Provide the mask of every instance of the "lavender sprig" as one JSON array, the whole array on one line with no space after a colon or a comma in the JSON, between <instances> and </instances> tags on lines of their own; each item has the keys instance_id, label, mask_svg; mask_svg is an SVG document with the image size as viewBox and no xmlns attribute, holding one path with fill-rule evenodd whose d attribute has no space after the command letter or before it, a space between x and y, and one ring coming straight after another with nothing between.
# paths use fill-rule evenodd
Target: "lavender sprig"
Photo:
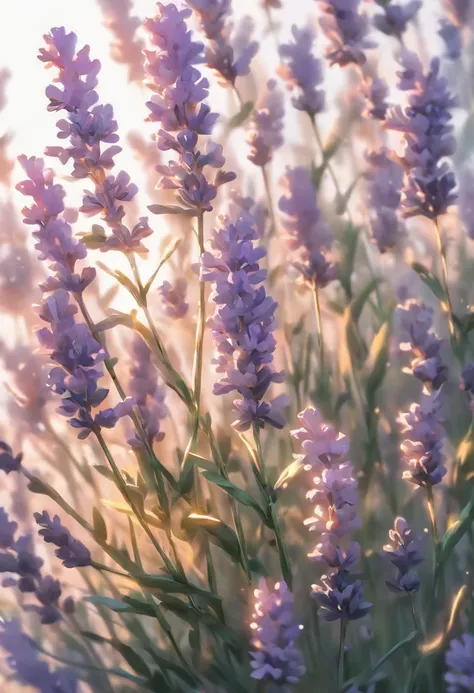
<instances>
[{"instance_id":1,"label":"lavender sprig","mask_svg":"<svg viewBox=\"0 0 474 693\"><path fill-rule=\"evenodd\" d=\"M474 687L474 635L465 632L459 639L453 639L446 653L445 659L448 670L444 677L447 684L447 693L468 693Z\"/></svg>"},{"instance_id":2,"label":"lavender sprig","mask_svg":"<svg viewBox=\"0 0 474 693\"><path fill-rule=\"evenodd\" d=\"M312 118L323 110L325 106L325 93L323 89L318 89L323 83L322 62L313 55L312 50L315 39L314 34L310 27L299 28L294 24L291 29L293 41L287 44L281 44L279 51L282 62L278 70L279 74L285 81L289 90L297 90L297 95L292 97L292 104L298 110L305 112Z\"/></svg>"},{"instance_id":3,"label":"lavender sprig","mask_svg":"<svg viewBox=\"0 0 474 693\"><path fill-rule=\"evenodd\" d=\"M419 590L420 580L414 568L424 560L420 550L419 544L410 527L403 517L397 517L394 523L394 528L389 531L389 537L392 543L385 545L382 555L389 560L392 565L396 568L398 572L395 580L386 581L387 586L394 592L404 592L411 595Z\"/></svg>"},{"instance_id":4,"label":"lavender sprig","mask_svg":"<svg viewBox=\"0 0 474 693\"><path fill-rule=\"evenodd\" d=\"M255 592L256 601L252 624L250 624L253 634L251 641L252 649L250 653L251 658L252 678L267 683L268 693L289 693L305 673L305 669L302 656L296 644L304 627L296 622L293 611L294 599L285 582L276 583L274 590L270 592L263 578Z\"/></svg>"},{"instance_id":5,"label":"lavender sprig","mask_svg":"<svg viewBox=\"0 0 474 693\"><path fill-rule=\"evenodd\" d=\"M367 49L374 48L374 43L368 37L369 24L367 18L360 13L360 0L317 0L323 14L320 20L321 28L331 43L326 53L326 57L331 65L337 64L343 67L350 64L363 65L367 59L365 53Z\"/></svg>"},{"instance_id":6,"label":"lavender sprig","mask_svg":"<svg viewBox=\"0 0 474 693\"><path fill-rule=\"evenodd\" d=\"M398 215L404 174L403 167L396 161L390 158L389 149L383 148L378 151L367 153L366 160L368 165L365 174L368 184L368 201L370 205L370 219L372 238L381 253L394 248L404 229Z\"/></svg>"},{"instance_id":7,"label":"lavender sprig","mask_svg":"<svg viewBox=\"0 0 474 693\"><path fill-rule=\"evenodd\" d=\"M382 7L382 13L376 15L374 19L374 25L382 32L387 35L394 36L401 40L407 28L409 22L416 17L422 5L422 0L411 0L403 4L396 4L392 2Z\"/></svg>"}]
</instances>

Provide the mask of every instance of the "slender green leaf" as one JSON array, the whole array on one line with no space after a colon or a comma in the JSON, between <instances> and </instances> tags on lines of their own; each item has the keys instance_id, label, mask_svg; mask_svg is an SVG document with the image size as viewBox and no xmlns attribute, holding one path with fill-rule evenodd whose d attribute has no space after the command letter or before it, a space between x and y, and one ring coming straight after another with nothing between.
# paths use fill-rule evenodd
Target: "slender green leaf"
<instances>
[{"instance_id":1,"label":"slender green leaf","mask_svg":"<svg viewBox=\"0 0 474 693\"><path fill-rule=\"evenodd\" d=\"M93 509L93 520L94 534L96 539L101 543L105 543L107 540L107 529L105 521L102 515L98 509L95 506Z\"/></svg>"},{"instance_id":2,"label":"slender green leaf","mask_svg":"<svg viewBox=\"0 0 474 693\"><path fill-rule=\"evenodd\" d=\"M423 282L431 291L435 296L437 298L441 300L446 301L446 295L444 289L441 284L437 277L421 264L416 262L411 264L412 269L415 271Z\"/></svg>"},{"instance_id":3,"label":"slender green leaf","mask_svg":"<svg viewBox=\"0 0 474 693\"><path fill-rule=\"evenodd\" d=\"M229 120L226 127L230 130L234 129L238 127L244 123L250 115L254 107L254 103L250 101L243 104L239 112L231 118Z\"/></svg>"},{"instance_id":4,"label":"slender green leaf","mask_svg":"<svg viewBox=\"0 0 474 693\"><path fill-rule=\"evenodd\" d=\"M301 460L301 456L298 456L295 460L286 467L280 475L274 485L274 489L284 488L292 478L293 479L303 469L304 465Z\"/></svg>"},{"instance_id":5,"label":"slender green leaf","mask_svg":"<svg viewBox=\"0 0 474 693\"><path fill-rule=\"evenodd\" d=\"M467 503L462 512L458 521L451 527L447 530L443 537L439 548L438 559L438 572L450 557L456 546L466 533L474 522L474 500L472 500Z\"/></svg>"},{"instance_id":6,"label":"slender green leaf","mask_svg":"<svg viewBox=\"0 0 474 693\"><path fill-rule=\"evenodd\" d=\"M245 491L241 489L228 480L226 478L215 472L210 472L204 471L203 475L208 481L215 484L224 490L242 504L252 508L258 513L262 520L267 526L271 527L271 524L265 512L256 500Z\"/></svg>"}]
</instances>

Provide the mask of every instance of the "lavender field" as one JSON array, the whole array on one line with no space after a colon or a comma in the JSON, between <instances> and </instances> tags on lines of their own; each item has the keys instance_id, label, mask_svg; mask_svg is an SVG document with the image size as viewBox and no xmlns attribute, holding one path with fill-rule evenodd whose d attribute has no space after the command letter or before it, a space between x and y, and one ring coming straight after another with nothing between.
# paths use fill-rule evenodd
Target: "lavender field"
<instances>
[{"instance_id":1,"label":"lavender field","mask_svg":"<svg viewBox=\"0 0 474 693\"><path fill-rule=\"evenodd\" d=\"M82 3L5 1L0 17L0 691L8 693L474 693L474 0L86 0Z\"/></svg>"}]
</instances>

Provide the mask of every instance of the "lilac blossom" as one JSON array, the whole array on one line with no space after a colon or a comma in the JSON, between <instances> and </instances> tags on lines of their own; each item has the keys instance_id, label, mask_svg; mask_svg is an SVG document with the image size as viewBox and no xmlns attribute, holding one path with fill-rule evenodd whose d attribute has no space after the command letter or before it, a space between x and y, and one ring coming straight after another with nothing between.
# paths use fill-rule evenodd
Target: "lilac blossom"
<instances>
[{"instance_id":1,"label":"lilac blossom","mask_svg":"<svg viewBox=\"0 0 474 693\"><path fill-rule=\"evenodd\" d=\"M131 344L131 353L132 359L130 371L129 389L140 411L144 434L146 435L146 441L142 440L140 435L136 433L128 441L132 447L138 449L152 445L154 441L159 442L164 438L164 433L160 431L160 421L166 418L168 412L165 402L165 387L160 383L157 368L153 363L151 350L142 338L137 336Z\"/></svg>"},{"instance_id":2,"label":"lilac blossom","mask_svg":"<svg viewBox=\"0 0 474 693\"><path fill-rule=\"evenodd\" d=\"M32 640L23 632L19 620L10 621L0 620L0 646L7 652L6 661L12 672L13 679L23 685L30 686L40 693L75 693L78 689L78 682L73 672L65 668L59 668L55 670L51 670L48 664L39 658L39 653Z\"/></svg>"},{"instance_id":3,"label":"lilac blossom","mask_svg":"<svg viewBox=\"0 0 474 693\"><path fill-rule=\"evenodd\" d=\"M223 374L214 387L214 393L220 395L235 391L242 397L233 402L239 417L233 424L238 431L244 431L253 425L262 426L266 423L278 428L284 427L280 410L286 398L277 397L273 402L264 401L265 394L272 382L281 383L284 379L284 372L275 372L272 368L273 354L277 343L273 335L276 326L275 313L277 305L267 294L262 284L267 272L259 267L259 261L267 254L263 246L253 245L259 236L249 215L238 218L234 223L227 217L221 217L210 241L210 250L203 253L201 260L201 279L213 283L213 301L217 306L215 314L208 322L218 353L216 362L217 372Z\"/></svg>"},{"instance_id":4,"label":"lilac blossom","mask_svg":"<svg viewBox=\"0 0 474 693\"><path fill-rule=\"evenodd\" d=\"M401 434L402 442L400 446L403 458L409 469L403 472L403 479L422 487L431 487L441 482L446 473L444 448L445 432L440 419L441 402L439 398L440 392L436 391L429 394L423 393L420 403L411 404L409 411L400 415L399 422L402 426Z\"/></svg>"},{"instance_id":5,"label":"lilac blossom","mask_svg":"<svg viewBox=\"0 0 474 693\"><path fill-rule=\"evenodd\" d=\"M403 167L390 157L390 150L383 148L378 151L371 152L366 154L367 167L365 173L365 177L368 182L368 198L370 213L370 226L373 240L380 252L384 253L395 247L398 239L403 232L403 227L398 215L404 174Z\"/></svg>"},{"instance_id":6,"label":"lilac blossom","mask_svg":"<svg viewBox=\"0 0 474 693\"><path fill-rule=\"evenodd\" d=\"M203 44L194 42L185 20L192 14L189 9L179 11L174 4L157 3L158 12L155 18L146 20L145 25L151 42L157 49L145 51L146 65L150 88L154 91L154 95L147 105L150 111L149 121L160 123L157 140L158 150L163 151L175 151L178 158L165 165L159 165L157 169L162 175L161 188L176 190L179 201L194 214L212 210L212 202L217 194L217 189L223 184L235 179L235 174L222 169L225 161L222 151L222 146L208 140L205 148L198 145L199 135L210 135L218 116L204 102L208 94L209 83L195 66L202 61ZM210 179L207 167L217 169L217 173Z\"/></svg>"},{"instance_id":7,"label":"lilac blossom","mask_svg":"<svg viewBox=\"0 0 474 693\"><path fill-rule=\"evenodd\" d=\"M333 235L320 210L317 203L317 193L313 184L310 171L302 167L288 168L281 182L285 192L279 200L278 206L283 215L282 224L287 236L288 245L295 257L294 265L306 281L313 285L323 287L335 279L336 273L335 266L326 256L333 243Z\"/></svg>"},{"instance_id":8,"label":"lilac blossom","mask_svg":"<svg viewBox=\"0 0 474 693\"><path fill-rule=\"evenodd\" d=\"M465 632L459 639L453 639L450 644L445 656L445 660L448 671L443 678L447 684L447 693L467 693L473 690L474 684L474 635Z\"/></svg>"},{"instance_id":9,"label":"lilac blossom","mask_svg":"<svg viewBox=\"0 0 474 693\"><path fill-rule=\"evenodd\" d=\"M259 589L255 590L256 603L252 621L250 625L253 635L251 641L252 650L250 651L252 672L252 678L267 683L266 690L270 693L289 693L305 673L303 658L296 644L303 628L295 619L294 612L294 599L285 582L278 582L272 592L268 590L265 580L261 579Z\"/></svg>"},{"instance_id":10,"label":"lilac blossom","mask_svg":"<svg viewBox=\"0 0 474 693\"><path fill-rule=\"evenodd\" d=\"M260 96L256 104L247 128L247 141L250 146L250 152L248 159L257 166L264 167L270 162L275 151L283 144L284 108L283 95L275 80L268 80L266 88Z\"/></svg>"},{"instance_id":11,"label":"lilac blossom","mask_svg":"<svg viewBox=\"0 0 474 693\"><path fill-rule=\"evenodd\" d=\"M4 471L7 475L8 474L13 471L19 471L21 464L22 458L22 454L14 455L12 448L8 444L3 441L0 441L0 470Z\"/></svg>"},{"instance_id":12,"label":"lilac blossom","mask_svg":"<svg viewBox=\"0 0 474 693\"><path fill-rule=\"evenodd\" d=\"M394 528L389 531L390 544L385 545L382 554L396 569L397 573L395 580L386 581L387 586L394 592L416 593L419 589L420 583L419 577L413 569L424 560L420 550L419 543L412 530L404 518L398 516L394 523Z\"/></svg>"},{"instance_id":13,"label":"lilac blossom","mask_svg":"<svg viewBox=\"0 0 474 693\"><path fill-rule=\"evenodd\" d=\"M367 59L364 52L375 45L368 39L369 24L367 18L360 13L360 0L318 0L323 15L320 20L321 27L331 43L325 54L331 65L337 64L343 67L352 63L363 65Z\"/></svg>"},{"instance_id":14,"label":"lilac blossom","mask_svg":"<svg viewBox=\"0 0 474 693\"><path fill-rule=\"evenodd\" d=\"M38 531L46 543L51 543L59 547L54 554L62 561L64 566L68 568L82 567L91 565L91 555L89 550L83 543L78 540L73 538L69 530L62 525L60 518L56 515L51 519L48 512L44 511L34 515L37 524L42 528Z\"/></svg>"},{"instance_id":15,"label":"lilac blossom","mask_svg":"<svg viewBox=\"0 0 474 693\"><path fill-rule=\"evenodd\" d=\"M408 338L408 342L402 341L401 348L405 351L411 351L414 357L411 366L414 376L435 390L440 388L447 378L448 369L441 359L440 353L443 341L433 332L433 310L414 300L409 300L397 307L400 317L401 326Z\"/></svg>"},{"instance_id":16,"label":"lilac blossom","mask_svg":"<svg viewBox=\"0 0 474 693\"><path fill-rule=\"evenodd\" d=\"M438 33L444 42L445 50L445 55L451 60L457 60L461 57L463 46L462 39L462 35L459 27L448 20L443 18L444 19L440 20Z\"/></svg>"},{"instance_id":17,"label":"lilac blossom","mask_svg":"<svg viewBox=\"0 0 474 693\"><path fill-rule=\"evenodd\" d=\"M52 624L58 622L61 618L61 608L59 603L62 593L60 582L48 575L43 575L41 571L43 561L33 553L31 537L28 535L16 537L18 526L16 522L11 522L5 510L0 507L0 573L8 573L10 576L3 580L3 586L17 587L21 593L34 595L38 604L23 603L24 610L37 613L42 624Z\"/></svg>"},{"instance_id":18,"label":"lilac blossom","mask_svg":"<svg viewBox=\"0 0 474 693\"><path fill-rule=\"evenodd\" d=\"M292 99L293 106L298 110L304 111L312 118L317 114L324 110L325 102L325 93L321 86L323 82L322 62L314 56L312 52L315 36L310 27L299 28L294 24L291 29L293 42L281 45L279 51L282 63L278 70L279 74L284 80L291 91L296 92Z\"/></svg>"},{"instance_id":19,"label":"lilac blossom","mask_svg":"<svg viewBox=\"0 0 474 693\"><path fill-rule=\"evenodd\" d=\"M300 441L303 450L305 469L315 470L314 487L305 496L315 505L313 515L304 522L311 530L321 532L320 541L308 556L313 561L323 566L327 572L322 578L322 583L313 585L312 595L317 601L321 609L321 616L328 621L342 619L346 621L355 620L365 616L371 607L370 603L364 601L363 585L356 577L355 568L360 559L360 545L353 541L345 551L340 542L360 526L356 506L358 501L357 482L354 476L352 464L345 458L349 447L347 439L322 420L320 412L312 408L307 408L298 415L302 427L291 432L293 437Z\"/></svg>"},{"instance_id":20,"label":"lilac blossom","mask_svg":"<svg viewBox=\"0 0 474 693\"><path fill-rule=\"evenodd\" d=\"M381 8L383 13L375 15L374 21L374 25L382 32L387 35L395 36L400 39L407 28L408 23L417 15L422 5L421 0L412 0L404 4L396 4L392 2Z\"/></svg>"},{"instance_id":21,"label":"lilac blossom","mask_svg":"<svg viewBox=\"0 0 474 693\"><path fill-rule=\"evenodd\" d=\"M159 289L163 311L169 317L175 320L185 317L188 312L189 306L186 301L187 283L184 278L179 277L172 284L167 281L163 282Z\"/></svg>"},{"instance_id":22,"label":"lilac blossom","mask_svg":"<svg viewBox=\"0 0 474 693\"><path fill-rule=\"evenodd\" d=\"M454 190L456 182L446 158L453 154L455 149L451 110L458 103L448 90L447 80L439 75L440 65L439 59L433 59L428 73L424 74L419 60L412 54L404 54L402 61L403 72L401 72L400 88L409 90L408 105L404 108L397 106L389 111L385 124L387 128L405 133L405 149L402 160L407 172L401 204L402 213L406 217L420 215L435 219L446 212L455 201L457 196Z\"/></svg>"},{"instance_id":23,"label":"lilac blossom","mask_svg":"<svg viewBox=\"0 0 474 693\"><path fill-rule=\"evenodd\" d=\"M114 60L121 64L127 65L129 81L141 81L143 77L143 69L142 42L137 38L136 33L141 23L139 18L131 15L133 8L133 0L99 0L98 4L101 8L104 18L104 24L115 37L111 45L111 53Z\"/></svg>"},{"instance_id":24,"label":"lilac blossom","mask_svg":"<svg viewBox=\"0 0 474 693\"><path fill-rule=\"evenodd\" d=\"M250 70L250 63L257 53L259 44L252 40L254 25L251 17L243 17L237 25L231 20L232 8L231 0L186 0L187 5L192 9L199 19L200 28L208 40L205 56L208 66L216 72L222 85L235 86L236 77L248 75Z\"/></svg>"},{"instance_id":25,"label":"lilac blossom","mask_svg":"<svg viewBox=\"0 0 474 693\"><path fill-rule=\"evenodd\" d=\"M243 196L238 190L232 189L229 195L230 199L229 204L229 216L233 218L250 215L254 220L260 238L263 238L269 215L268 209L265 204L256 201L254 197L250 196Z\"/></svg>"}]
</instances>

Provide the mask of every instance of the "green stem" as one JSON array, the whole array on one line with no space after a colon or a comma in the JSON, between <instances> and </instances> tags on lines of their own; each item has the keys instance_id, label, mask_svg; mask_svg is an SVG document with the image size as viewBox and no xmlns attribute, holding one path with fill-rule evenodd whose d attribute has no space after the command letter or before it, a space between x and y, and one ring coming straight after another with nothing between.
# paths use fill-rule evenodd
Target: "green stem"
<instances>
[{"instance_id":1,"label":"green stem","mask_svg":"<svg viewBox=\"0 0 474 693\"><path fill-rule=\"evenodd\" d=\"M320 304L319 288L315 280L312 286L312 291L314 303L317 327L319 348L320 358L320 371L323 372L325 365L325 353L323 333L322 316Z\"/></svg>"},{"instance_id":2,"label":"green stem","mask_svg":"<svg viewBox=\"0 0 474 693\"><path fill-rule=\"evenodd\" d=\"M311 124L321 153L322 159L322 164L328 171L333 182L337 197L338 203L343 200L343 195L338 182L337 177L325 151L320 131L315 117L310 117Z\"/></svg>"},{"instance_id":3,"label":"green stem","mask_svg":"<svg viewBox=\"0 0 474 693\"><path fill-rule=\"evenodd\" d=\"M441 280L446 298L446 305L449 328L452 339L455 336L454 327L452 303L449 290L447 262L447 255L445 246L443 242L442 234L439 219L437 216L435 222L436 235L441 267Z\"/></svg>"},{"instance_id":4,"label":"green stem","mask_svg":"<svg viewBox=\"0 0 474 693\"><path fill-rule=\"evenodd\" d=\"M431 526L433 539L435 550L437 553L439 542L439 536L437 526L435 509L434 504L433 490L431 486L426 486L427 496L427 503Z\"/></svg>"},{"instance_id":5,"label":"green stem","mask_svg":"<svg viewBox=\"0 0 474 693\"><path fill-rule=\"evenodd\" d=\"M193 368L194 395L196 410L196 414L195 430L199 428L199 423L201 403L202 377L203 355L206 315L206 286L204 281L200 279L199 294L199 308L195 344L195 354ZM201 210L198 215L198 243L200 256L205 252L204 243L204 214Z\"/></svg>"},{"instance_id":6,"label":"green stem","mask_svg":"<svg viewBox=\"0 0 474 693\"><path fill-rule=\"evenodd\" d=\"M267 168L264 166L261 167L267 201L270 219L270 228L268 234L269 237L271 237L275 231L276 227L274 211L273 203L273 199Z\"/></svg>"},{"instance_id":7,"label":"green stem","mask_svg":"<svg viewBox=\"0 0 474 693\"><path fill-rule=\"evenodd\" d=\"M344 682L344 650L347 627L347 623L345 619L341 617L340 630L339 647L338 651L337 666L337 673L338 689L340 689Z\"/></svg>"}]
</instances>

